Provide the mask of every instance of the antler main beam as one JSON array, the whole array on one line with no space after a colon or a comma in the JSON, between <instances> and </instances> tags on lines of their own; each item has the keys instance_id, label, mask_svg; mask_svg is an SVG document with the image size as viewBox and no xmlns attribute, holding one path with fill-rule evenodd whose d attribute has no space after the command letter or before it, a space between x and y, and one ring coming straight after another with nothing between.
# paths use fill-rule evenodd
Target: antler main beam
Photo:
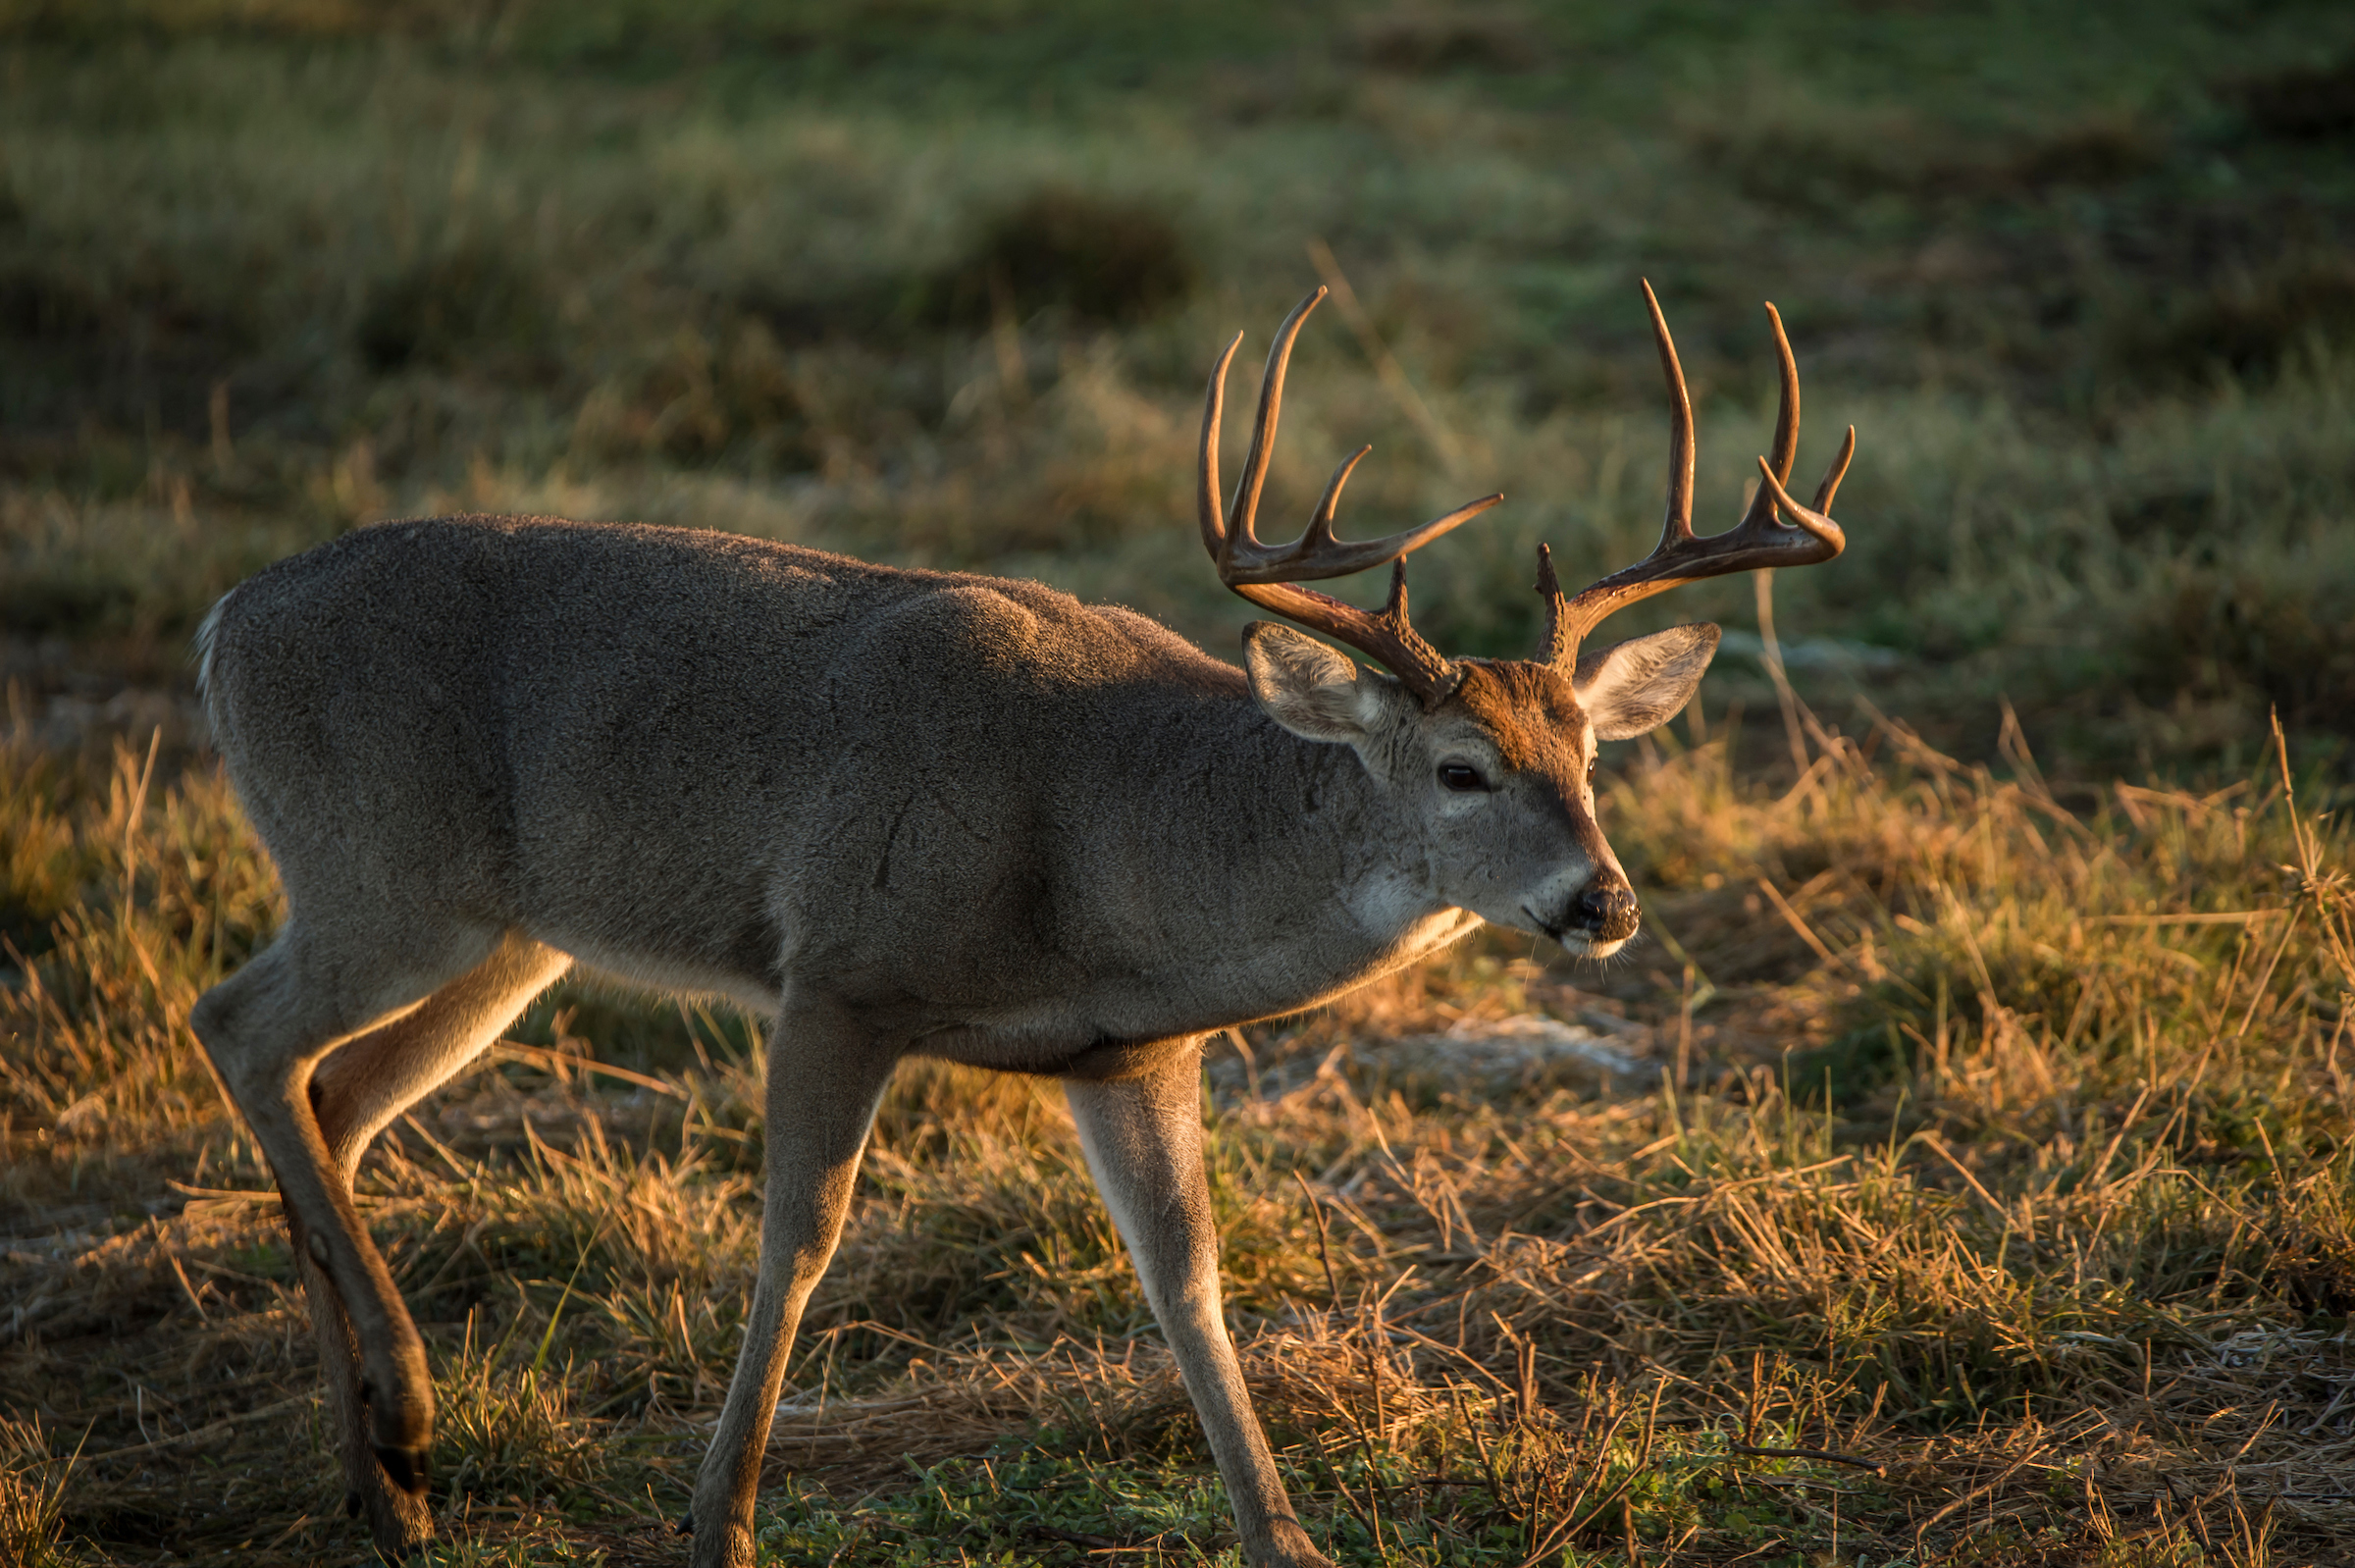
<instances>
[{"instance_id":1,"label":"antler main beam","mask_svg":"<svg viewBox=\"0 0 2355 1568\"><path fill-rule=\"evenodd\" d=\"M1286 547L1270 547L1255 536L1256 511L1273 451L1288 357L1303 322L1328 291L1320 286L1297 305L1280 327L1269 355L1249 449L1231 503L1222 516L1218 450L1227 376L1243 338L1239 333L1221 357L1210 379L1201 439L1198 484L1198 519L1204 543L1224 583L1245 600L1342 643L1383 663L1429 706L1444 698L1459 678L1448 660L1413 630L1408 620L1403 556L1502 500L1501 493L1488 496L1416 527L1374 541L1351 543L1337 541L1332 529L1340 494L1355 467L1372 447L1361 447L1334 470L1301 539ZM1387 606L1377 615L1296 583L1352 574L1387 561L1396 561Z\"/></svg>"},{"instance_id":2,"label":"antler main beam","mask_svg":"<svg viewBox=\"0 0 2355 1568\"><path fill-rule=\"evenodd\" d=\"M1643 286L1669 396L1671 428L1667 508L1660 542L1645 560L1599 580L1565 601L1546 551L1541 547L1539 591L1549 602L1540 656L1567 673L1574 668L1581 640L1602 619L1628 604L1688 582L1751 569L1814 564L1834 558L1845 549L1845 532L1826 514L1856 449L1856 432L1852 425L1810 506L1802 506L1784 490L1796 456L1800 418L1800 385L1795 361L1776 307L1766 304L1779 361L1782 398L1770 457L1758 458L1762 482L1741 521L1725 534L1700 539L1692 527L1697 440L1689 393L1670 332L1648 281ZM1798 526L1778 520L1778 511L1793 518Z\"/></svg>"}]
</instances>

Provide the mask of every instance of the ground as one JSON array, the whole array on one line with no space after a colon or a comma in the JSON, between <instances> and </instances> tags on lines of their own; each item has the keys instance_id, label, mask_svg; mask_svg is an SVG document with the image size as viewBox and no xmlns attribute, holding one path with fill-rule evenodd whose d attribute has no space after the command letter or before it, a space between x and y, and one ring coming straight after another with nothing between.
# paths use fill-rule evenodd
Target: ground
<instances>
[{"instance_id":1,"label":"ground","mask_svg":"<svg viewBox=\"0 0 2355 1568\"><path fill-rule=\"evenodd\" d=\"M1238 327L1254 346L1314 282L1336 289L1300 348L1263 527L1305 513L1333 461L1372 440L1342 529L1363 536L1498 488L1509 502L1415 558L1416 622L1451 653L1521 653L1535 633L1534 544L1594 576L1648 548L1666 440L1636 278L1660 289L1700 406L1701 503L1730 523L1773 413L1762 298L1782 308L1806 384L1803 480L1858 426L1839 562L1673 594L1624 617L1627 632L1707 615L1729 635L1694 708L1604 759L1603 821L1646 903L1645 937L1607 968L1495 934L1331 1009L1216 1041L1203 1069L1231 1323L1299 1508L1339 1562L2294 1564L2355 1560L2350 904L2344 737L2355 718L2354 19L2337 7L1526 6L578 5L126 0L0 6L0 1564L353 1561L272 1182L186 1033L189 1002L268 939L282 902L204 738L185 649L209 601L266 560L375 519L461 508L648 517L1048 581L1150 611L1229 657L1243 617L1194 551L1189 449L1207 364ZM449 1562L677 1562L676 1518L732 1361L759 1218L759 1019L568 982L371 1156L362 1204L430 1343L443 1412L436 1497ZM772 1440L761 1538L779 1563L1179 1561L1232 1552L1223 1492L1050 1085L927 1069L895 1086Z\"/></svg>"}]
</instances>

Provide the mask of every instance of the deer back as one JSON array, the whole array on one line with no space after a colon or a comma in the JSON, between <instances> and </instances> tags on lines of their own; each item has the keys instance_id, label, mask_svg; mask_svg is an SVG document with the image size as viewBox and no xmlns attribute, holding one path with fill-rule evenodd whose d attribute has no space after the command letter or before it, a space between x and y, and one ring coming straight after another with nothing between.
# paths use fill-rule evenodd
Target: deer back
<instances>
[{"instance_id":1,"label":"deer back","mask_svg":"<svg viewBox=\"0 0 2355 1568\"><path fill-rule=\"evenodd\" d=\"M1060 996L1080 1032L1235 1015L1237 975L1204 957L1298 942L1317 916L1298 908L1349 879L1386 833L1347 751L1299 742L1258 713L1241 674L1138 614L1080 602L1036 583L887 568L793 547L692 530L460 517L370 527L262 572L224 601L205 629L205 687L222 754L293 902L327 913L351 898L523 931L624 976L772 1003L783 967L824 971L849 1002L904 1013L908 1030ZM1089 992L1103 974L1129 975L1159 1013L1126 1020Z\"/></svg>"}]
</instances>

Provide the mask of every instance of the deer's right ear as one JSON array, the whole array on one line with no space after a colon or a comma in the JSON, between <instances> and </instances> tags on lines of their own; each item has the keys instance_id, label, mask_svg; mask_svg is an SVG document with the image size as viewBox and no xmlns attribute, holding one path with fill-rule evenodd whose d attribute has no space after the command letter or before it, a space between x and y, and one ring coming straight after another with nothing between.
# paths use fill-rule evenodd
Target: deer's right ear
<instances>
[{"instance_id":1,"label":"deer's right ear","mask_svg":"<svg viewBox=\"0 0 2355 1568\"><path fill-rule=\"evenodd\" d=\"M1288 626L1256 620L1245 626L1242 636L1245 668L1254 697L1265 713L1288 731L1311 741L1352 745L1367 738L1369 717L1355 662Z\"/></svg>"},{"instance_id":2,"label":"deer's right ear","mask_svg":"<svg viewBox=\"0 0 2355 1568\"><path fill-rule=\"evenodd\" d=\"M1704 623L1673 627L1579 657L1573 688L1599 740L1618 741L1645 734L1664 723L1689 703L1716 650L1721 636L1718 626Z\"/></svg>"}]
</instances>

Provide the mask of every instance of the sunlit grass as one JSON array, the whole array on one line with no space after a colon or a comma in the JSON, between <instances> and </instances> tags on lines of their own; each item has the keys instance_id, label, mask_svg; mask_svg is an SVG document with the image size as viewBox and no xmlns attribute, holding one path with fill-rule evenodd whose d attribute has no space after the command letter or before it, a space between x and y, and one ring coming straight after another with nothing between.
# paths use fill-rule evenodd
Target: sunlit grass
<instances>
[{"instance_id":1,"label":"sunlit grass","mask_svg":"<svg viewBox=\"0 0 2355 1568\"><path fill-rule=\"evenodd\" d=\"M2334 1411L2355 1277L2355 1175L2345 1137L2349 956L2345 828L2271 771L2208 795L2122 786L2088 815L1941 756L1895 726L1810 748L1806 786L1763 790L1729 773L1721 740L1621 773L1605 792L1622 850L1694 969L1693 988L1539 967L1483 945L1321 1016L1248 1032L1256 1092L1222 1065L1209 1120L1230 1301L1246 1367L1302 1506L1341 1561L1582 1561L1639 1550L1827 1550L1837 1502L1844 1549L2015 1552L2107 1530L2120 1562L2235 1542L2240 1562L2285 1561L2346 1527L2326 1479L2347 1460ZM11 1395L92 1433L40 1539L101 1531L129 1450L190 1432L181 1464L251 1463L236 1412L301 1398L312 1374L283 1243L265 1175L199 1066L181 1019L196 985L260 940L275 916L267 874L208 771L137 788L144 758L126 750L106 772L52 767L8 826L64 834L13 893L62 855L96 878L26 978L5 994L10 1203L36 1227L13 1245ZM931 1067L906 1073L883 1111L845 1245L807 1322L761 1528L783 1560L895 1561L951 1539L977 1560L1078 1560L1105 1542L1218 1554L1232 1543L1196 1428L1050 1086ZM677 1508L724 1386L755 1258L758 1068L692 1013L642 1011L639 1083L550 1067L595 1049L572 1003L552 1029L559 1056L509 1055L439 1095L369 1166L362 1202L436 1352L448 1525L483 1550L614 1551ZM1391 1078L1384 1039L1532 1008L1578 1019L1603 1010L1660 1081L1603 1096L1564 1086L1472 1096ZM253 1508L326 1517L330 1464L305 1451ZM67 1368L93 1355L168 1401L140 1413ZM170 1504L207 1538L258 1515L183 1497Z\"/></svg>"}]
</instances>

